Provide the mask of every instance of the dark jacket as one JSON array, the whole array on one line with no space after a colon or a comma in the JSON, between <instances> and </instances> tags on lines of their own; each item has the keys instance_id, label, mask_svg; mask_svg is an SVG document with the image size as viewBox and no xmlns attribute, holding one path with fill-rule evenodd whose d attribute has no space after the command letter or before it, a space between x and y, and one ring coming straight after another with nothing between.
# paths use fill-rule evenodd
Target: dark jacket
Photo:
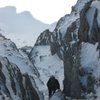
<instances>
[{"instance_id":1,"label":"dark jacket","mask_svg":"<svg viewBox=\"0 0 100 100\"><path fill-rule=\"evenodd\" d=\"M60 86L58 80L54 77L53 76L51 77L50 78L47 83L48 89L53 90L61 89L60 88Z\"/></svg>"}]
</instances>

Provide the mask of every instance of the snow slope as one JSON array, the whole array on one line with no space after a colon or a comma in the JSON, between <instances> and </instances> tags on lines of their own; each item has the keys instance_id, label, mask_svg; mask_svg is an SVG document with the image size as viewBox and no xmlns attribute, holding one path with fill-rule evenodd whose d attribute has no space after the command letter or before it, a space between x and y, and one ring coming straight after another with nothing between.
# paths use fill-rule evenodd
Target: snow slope
<instances>
[{"instance_id":1,"label":"snow slope","mask_svg":"<svg viewBox=\"0 0 100 100\"><path fill-rule=\"evenodd\" d=\"M59 59L60 58L56 55L53 55L52 57L50 50L50 46L35 46L32 51L31 54L30 58L31 58L35 65L35 66L38 70L40 74L40 78L43 82L44 83L44 87L39 87L40 89L38 90L43 91L45 92L43 93L47 93L47 88L46 84L50 76L53 75L58 79L61 85L61 89L63 89L63 81L64 77L63 72L63 61Z\"/></svg>"},{"instance_id":2,"label":"snow slope","mask_svg":"<svg viewBox=\"0 0 100 100\"><path fill-rule=\"evenodd\" d=\"M19 66L19 67L22 72L22 73L26 73L26 72L31 74L29 75L33 74L34 69L33 71L32 68L34 68L32 63L29 61L28 57L22 55L19 51L14 43L7 39L5 39L2 37L0 37L0 56L5 57L7 57L10 61L18 66Z\"/></svg>"}]
</instances>

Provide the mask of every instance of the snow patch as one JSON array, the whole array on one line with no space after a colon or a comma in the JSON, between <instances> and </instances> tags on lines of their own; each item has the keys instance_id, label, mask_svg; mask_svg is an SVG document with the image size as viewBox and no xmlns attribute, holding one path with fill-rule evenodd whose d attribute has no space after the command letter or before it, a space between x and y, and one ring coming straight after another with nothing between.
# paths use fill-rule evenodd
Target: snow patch
<instances>
[{"instance_id":1,"label":"snow patch","mask_svg":"<svg viewBox=\"0 0 100 100\"><path fill-rule=\"evenodd\" d=\"M97 45L99 44L92 45L94 44L84 43L82 44L81 55L81 63L82 67L92 67L96 64L97 64L99 53L98 55L99 52L97 50Z\"/></svg>"},{"instance_id":2,"label":"snow patch","mask_svg":"<svg viewBox=\"0 0 100 100\"><path fill-rule=\"evenodd\" d=\"M42 87L43 86L39 87L40 92L41 91L47 91L47 87L46 84L50 76L53 75L59 80L61 87L62 90L63 88L63 81L64 77L63 72L64 74L63 69L64 71L63 65L63 61L59 59L60 58L56 55L53 56L51 55L50 46L35 46L32 51L32 58L34 62L36 67L38 70L40 74L40 78L43 82L44 86Z\"/></svg>"}]
</instances>

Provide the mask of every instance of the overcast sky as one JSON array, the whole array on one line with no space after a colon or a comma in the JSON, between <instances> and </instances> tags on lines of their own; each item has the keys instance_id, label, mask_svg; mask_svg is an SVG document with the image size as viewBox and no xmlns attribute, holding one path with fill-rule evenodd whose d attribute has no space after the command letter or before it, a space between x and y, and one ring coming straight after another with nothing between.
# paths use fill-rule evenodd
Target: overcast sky
<instances>
[{"instance_id":1,"label":"overcast sky","mask_svg":"<svg viewBox=\"0 0 100 100\"><path fill-rule=\"evenodd\" d=\"M68 13L70 13L71 9L72 6L76 4L75 3L78 1L76 0L0 0L0 7L11 6L16 6L17 10L17 12L28 11L32 12L31 13L34 17L35 18L45 23L51 24L52 23L56 21L63 16Z\"/></svg>"}]
</instances>

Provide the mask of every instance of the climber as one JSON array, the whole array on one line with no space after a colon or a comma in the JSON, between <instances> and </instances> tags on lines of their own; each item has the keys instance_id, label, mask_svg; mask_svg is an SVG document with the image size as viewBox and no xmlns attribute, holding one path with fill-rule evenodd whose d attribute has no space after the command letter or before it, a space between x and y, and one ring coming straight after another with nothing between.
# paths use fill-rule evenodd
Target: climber
<instances>
[{"instance_id":1,"label":"climber","mask_svg":"<svg viewBox=\"0 0 100 100\"><path fill-rule=\"evenodd\" d=\"M47 84L48 89L49 93L49 98L57 91L55 90L59 90L60 89L60 85L57 79L53 76L51 76L48 81Z\"/></svg>"}]
</instances>

